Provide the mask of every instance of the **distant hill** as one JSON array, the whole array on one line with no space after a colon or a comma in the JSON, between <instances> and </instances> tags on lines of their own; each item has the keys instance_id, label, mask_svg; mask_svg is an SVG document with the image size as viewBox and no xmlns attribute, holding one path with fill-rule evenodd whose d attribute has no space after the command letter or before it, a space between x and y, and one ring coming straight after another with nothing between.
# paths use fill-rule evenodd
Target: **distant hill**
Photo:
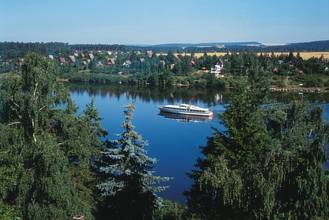
<instances>
[{"instance_id":1,"label":"distant hill","mask_svg":"<svg viewBox=\"0 0 329 220\"><path fill-rule=\"evenodd\" d=\"M282 45L267 45L257 42L232 42L210 43L188 44L182 44L178 43L172 44L163 44L146 46L140 47L144 49L146 48L160 50L177 50L205 52L212 51L220 51L218 52L225 51L256 51L260 52L265 51L269 52L270 51L279 52L294 51L298 52L307 51L329 51L329 39L324 41L316 41L310 42L294 43Z\"/></svg>"},{"instance_id":2,"label":"distant hill","mask_svg":"<svg viewBox=\"0 0 329 220\"><path fill-rule=\"evenodd\" d=\"M257 42L216 42L212 43L198 43L194 44L190 43L171 43L165 44L149 45L137 46L133 46L133 48L138 48L143 50L147 49L166 52L169 51L199 51L197 52L203 51L207 52L208 51L215 51L244 48L258 48L263 46L261 43Z\"/></svg>"},{"instance_id":3,"label":"distant hill","mask_svg":"<svg viewBox=\"0 0 329 220\"><path fill-rule=\"evenodd\" d=\"M103 44L70 44L58 42L40 43L39 42L33 43L9 42L0 42L0 57L7 59L21 57L30 52L37 52L45 55L52 54L70 54L72 51L77 50L89 51L94 50L128 51L135 50L143 51L152 50L156 52L170 52L168 51L177 52L239 52L243 51L260 52L286 52L290 51L299 52L329 52L329 40L322 41L316 41L310 42L294 43L283 45L267 45L257 42L226 42L204 43L193 44L191 43L174 43L166 44L133 46L129 45Z\"/></svg>"},{"instance_id":4,"label":"distant hill","mask_svg":"<svg viewBox=\"0 0 329 220\"><path fill-rule=\"evenodd\" d=\"M265 49L277 51L300 51L298 52L307 51L329 51L329 40L325 40L323 41L317 41L298 43L293 43L285 45L277 46L273 46L265 47Z\"/></svg>"},{"instance_id":5,"label":"distant hill","mask_svg":"<svg viewBox=\"0 0 329 220\"><path fill-rule=\"evenodd\" d=\"M222 48L234 46L260 46L263 44L256 42L218 42L214 43L199 43L195 44L187 43L177 43L165 44L151 45L148 47L161 48L173 48L175 47L180 49L196 47L200 47L202 48L207 47L211 47Z\"/></svg>"},{"instance_id":6,"label":"distant hill","mask_svg":"<svg viewBox=\"0 0 329 220\"><path fill-rule=\"evenodd\" d=\"M323 41L317 41L309 42L295 43L280 45L267 45L257 42L228 42L206 43L200 43L196 44L188 43L178 43L160 44L154 45L132 46L127 46L131 49L146 50L151 50L163 52L173 51L176 52L229 52L227 51L234 52L246 51L261 52L282 52L293 51L297 52L310 51L329 51L329 40Z\"/></svg>"}]
</instances>

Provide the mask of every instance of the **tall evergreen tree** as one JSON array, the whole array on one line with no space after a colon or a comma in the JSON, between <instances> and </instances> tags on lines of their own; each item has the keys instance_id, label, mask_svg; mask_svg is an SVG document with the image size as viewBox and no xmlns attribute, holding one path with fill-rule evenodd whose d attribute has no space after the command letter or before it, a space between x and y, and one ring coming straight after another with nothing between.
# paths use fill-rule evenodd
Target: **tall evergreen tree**
<instances>
[{"instance_id":1,"label":"tall evergreen tree","mask_svg":"<svg viewBox=\"0 0 329 220\"><path fill-rule=\"evenodd\" d=\"M166 187L157 185L161 182L169 180L169 178L165 177L153 176L153 170L156 160L147 156L145 149L146 143L143 139L134 129L132 122L132 114L135 106L131 104L127 106L124 112L125 118L123 125L124 130L119 139L108 143L107 149L102 154L101 161L99 161L99 171L101 176L101 180L97 187L102 198L101 205L102 212L100 212L101 218L108 219L110 215L115 219L151 219L153 211L157 204L157 199L156 192L164 191Z\"/></svg>"},{"instance_id":2,"label":"tall evergreen tree","mask_svg":"<svg viewBox=\"0 0 329 220\"><path fill-rule=\"evenodd\" d=\"M327 172L322 168L326 158L324 147L327 142L327 132L321 117L321 111L309 106L304 108L297 104L283 106L279 108L263 105L266 97L264 82L259 81L260 77L253 71L249 71L248 80L235 86L236 89L232 96L230 104L227 110L221 117L227 130L222 132L216 130L213 136L209 138L207 146L202 150L204 157L197 162L197 169L190 174L194 182L192 188L187 192L189 211L197 214L203 219L309 219L319 217L323 218L328 215L328 209L329 181Z\"/></svg>"}]
</instances>

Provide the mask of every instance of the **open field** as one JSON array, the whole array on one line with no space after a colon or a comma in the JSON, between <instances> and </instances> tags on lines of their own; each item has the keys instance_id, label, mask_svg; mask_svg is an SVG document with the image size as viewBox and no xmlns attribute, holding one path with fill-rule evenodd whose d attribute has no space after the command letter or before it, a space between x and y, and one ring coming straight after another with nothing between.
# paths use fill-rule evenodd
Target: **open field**
<instances>
[{"instance_id":1,"label":"open field","mask_svg":"<svg viewBox=\"0 0 329 220\"><path fill-rule=\"evenodd\" d=\"M313 57L319 58L320 56L321 58L322 54L325 59L329 59L329 52L300 52L300 56L304 59L309 59ZM277 57L278 56L282 54L288 55L290 53L286 52L276 52L274 53ZM265 53L270 55L272 53ZM294 53L295 56L298 53ZM259 52L258 54L260 54ZM265 54L264 52L263 54Z\"/></svg>"},{"instance_id":2,"label":"open field","mask_svg":"<svg viewBox=\"0 0 329 220\"><path fill-rule=\"evenodd\" d=\"M300 52L300 56L304 59L309 59L313 57L319 58L320 56L321 58L322 54L325 59L329 59L329 52ZM227 53L225 52L208 52L207 54L210 56L216 55L217 56L223 56ZM290 53L286 52L276 52L274 53L277 57L278 56L282 54L288 55ZM198 58L204 55L205 54L201 52L199 53L195 53L195 56ZM180 55L186 55L190 56L192 54L188 53L180 53ZM271 55L271 53L264 53L262 54L267 54ZM298 53L294 53L295 56ZM258 55L262 53L257 53ZM178 53L175 54L178 55ZM162 54L164 54L163 52Z\"/></svg>"}]
</instances>

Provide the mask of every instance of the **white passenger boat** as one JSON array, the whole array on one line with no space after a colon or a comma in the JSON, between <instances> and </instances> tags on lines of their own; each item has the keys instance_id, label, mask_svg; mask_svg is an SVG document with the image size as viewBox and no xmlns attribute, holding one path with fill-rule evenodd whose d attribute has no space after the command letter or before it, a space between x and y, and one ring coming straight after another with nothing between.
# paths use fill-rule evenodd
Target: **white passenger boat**
<instances>
[{"instance_id":1,"label":"white passenger boat","mask_svg":"<svg viewBox=\"0 0 329 220\"><path fill-rule=\"evenodd\" d=\"M178 105L167 105L159 107L160 111L163 112L175 114L188 115L199 116L210 117L214 114L209 109L187 104L182 104Z\"/></svg>"}]
</instances>

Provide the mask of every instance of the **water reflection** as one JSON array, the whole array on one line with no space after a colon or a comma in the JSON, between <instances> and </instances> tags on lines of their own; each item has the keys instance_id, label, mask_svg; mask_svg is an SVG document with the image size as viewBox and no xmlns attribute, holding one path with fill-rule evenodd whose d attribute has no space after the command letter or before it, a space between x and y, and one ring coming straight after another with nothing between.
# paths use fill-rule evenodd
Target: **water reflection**
<instances>
[{"instance_id":1,"label":"water reflection","mask_svg":"<svg viewBox=\"0 0 329 220\"><path fill-rule=\"evenodd\" d=\"M160 112L159 115L164 117L168 119L172 119L177 121L180 122L186 123L193 122L207 122L212 120L213 118L213 116L200 116L188 115L176 114L172 113Z\"/></svg>"},{"instance_id":2,"label":"water reflection","mask_svg":"<svg viewBox=\"0 0 329 220\"><path fill-rule=\"evenodd\" d=\"M191 88L177 88L173 87L165 88L146 88L117 85L101 85L79 84L70 84L69 87L70 91L77 94L87 92L89 96L94 96L109 97L118 99L125 97L125 98L134 99L138 98L142 101L147 102L153 101L160 102L166 101L169 103L188 103L192 104L201 101L205 103L210 107L219 104L226 104L228 103L230 91L217 90L213 89ZM271 93L269 102L276 102L287 103L293 100L300 100L302 99L307 100L312 103L329 103L329 93L305 93L302 95L296 93L274 92Z\"/></svg>"},{"instance_id":3,"label":"water reflection","mask_svg":"<svg viewBox=\"0 0 329 220\"><path fill-rule=\"evenodd\" d=\"M96 85L74 84L69 86L70 91L76 94L81 94L87 92L89 96L97 96L115 98L119 100L121 98L134 99L138 98L140 100L144 102L163 102L165 101L171 104L174 103L188 103L192 104L200 101L207 104L210 107L219 104L227 103L228 99L228 92L217 90L212 90L192 88L176 88L172 87L168 88L146 88L123 86L114 85L109 86L103 85Z\"/></svg>"}]
</instances>

